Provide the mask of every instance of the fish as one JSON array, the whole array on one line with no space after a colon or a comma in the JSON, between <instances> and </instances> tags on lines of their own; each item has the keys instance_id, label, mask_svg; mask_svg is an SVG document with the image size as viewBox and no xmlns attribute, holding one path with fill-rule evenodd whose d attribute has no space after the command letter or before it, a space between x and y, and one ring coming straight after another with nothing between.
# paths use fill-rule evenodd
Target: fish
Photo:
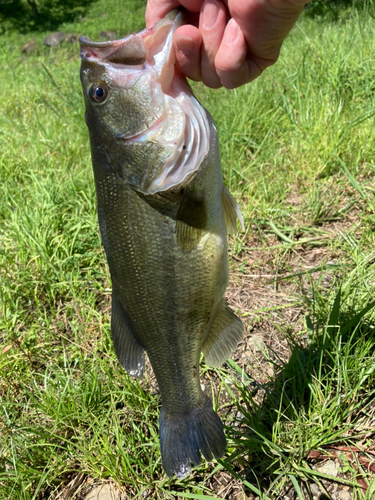
<instances>
[{"instance_id":1,"label":"fish","mask_svg":"<svg viewBox=\"0 0 375 500\"><path fill-rule=\"evenodd\" d=\"M234 234L237 229L237 218L244 226L239 207L223 182L217 132L211 115L196 99L186 79L177 69L173 45L173 33L183 22L183 13L177 10L170 13L151 28L118 40L95 42L84 36L80 37L81 61L80 75L85 103L85 120L88 127L97 199L98 221L112 281L111 332L114 348L120 364L133 377L143 378L146 352L158 383L162 402L159 419L159 433L162 466L168 477L185 478L201 461L201 454L209 461L224 456L227 445L222 422L214 410L210 399L202 390L199 378L200 356L202 352L208 365L217 366L223 363L237 347L243 336L243 324L223 298L228 282L228 264L227 233Z\"/></svg>"}]
</instances>

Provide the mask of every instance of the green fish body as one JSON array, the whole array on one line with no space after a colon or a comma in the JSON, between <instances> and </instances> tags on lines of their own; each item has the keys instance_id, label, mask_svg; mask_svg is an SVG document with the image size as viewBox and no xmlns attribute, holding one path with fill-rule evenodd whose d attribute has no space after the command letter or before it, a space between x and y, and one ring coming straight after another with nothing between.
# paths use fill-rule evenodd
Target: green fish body
<instances>
[{"instance_id":1,"label":"green fish body","mask_svg":"<svg viewBox=\"0 0 375 500\"><path fill-rule=\"evenodd\" d=\"M236 231L236 216L241 217L237 205L223 184L217 135L212 118L193 96L190 88L174 66L172 40L174 30L181 22L181 15L174 13L158 23L154 28L118 41L95 43L84 37L80 38L82 59L81 78L86 104L86 121L89 129L98 207L99 225L112 279L112 307L111 330L115 351L122 366L133 376L142 377L144 369L144 351L148 355L161 392L160 437L162 464L168 476L185 477L191 469L191 464L199 465L201 451L207 460L221 457L227 445L221 421L212 408L212 403L202 392L199 379L199 363L202 350L208 364L217 365L225 361L242 338L242 324L223 299L228 280L227 231Z\"/></svg>"}]
</instances>

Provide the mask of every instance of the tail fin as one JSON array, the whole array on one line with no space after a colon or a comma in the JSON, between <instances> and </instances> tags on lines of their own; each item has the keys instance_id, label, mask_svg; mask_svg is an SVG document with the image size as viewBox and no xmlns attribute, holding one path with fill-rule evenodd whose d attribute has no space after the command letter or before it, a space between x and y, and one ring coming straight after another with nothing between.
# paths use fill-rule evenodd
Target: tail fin
<instances>
[{"instance_id":1,"label":"tail fin","mask_svg":"<svg viewBox=\"0 0 375 500\"><path fill-rule=\"evenodd\" d=\"M199 465L201 461L200 450L207 461L224 456L223 455L227 446L222 423L218 416L214 411L210 400L207 397L202 406L197 407L191 412L181 416L174 417L168 416L162 407L159 418L160 430L160 443L162 462L163 467L169 478L176 474L178 478L183 478L187 476L191 469L191 463L195 466Z\"/></svg>"}]
</instances>

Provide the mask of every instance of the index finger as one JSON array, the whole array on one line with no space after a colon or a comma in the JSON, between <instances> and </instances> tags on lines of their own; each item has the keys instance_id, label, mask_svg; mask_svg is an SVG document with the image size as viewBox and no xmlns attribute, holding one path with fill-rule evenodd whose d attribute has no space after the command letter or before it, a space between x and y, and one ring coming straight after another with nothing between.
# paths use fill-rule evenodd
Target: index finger
<instances>
[{"instance_id":1,"label":"index finger","mask_svg":"<svg viewBox=\"0 0 375 500\"><path fill-rule=\"evenodd\" d=\"M147 4L145 17L146 19L146 26L148 29L154 26L157 21L161 19L172 10L178 7L183 6L188 12L193 13L199 13L203 0L148 0Z\"/></svg>"}]
</instances>

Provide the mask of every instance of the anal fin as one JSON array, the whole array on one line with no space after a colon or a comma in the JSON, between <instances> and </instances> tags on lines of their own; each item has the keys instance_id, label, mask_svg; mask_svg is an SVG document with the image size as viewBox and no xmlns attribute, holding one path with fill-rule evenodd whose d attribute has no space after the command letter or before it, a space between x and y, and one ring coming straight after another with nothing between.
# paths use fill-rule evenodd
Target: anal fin
<instances>
[{"instance_id":1,"label":"anal fin","mask_svg":"<svg viewBox=\"0 0 375 500\"><path fill-rule=\"evenodd\" d=\"M207 364L211 366L217 366L226 361L237 347L238 343L242 340L243 334L243 326L240 320L229 307L223 298L215 312L208 336L203 345L202 350Z\"/></svg>"},{"instance_id":2,"label":"anal fin","mask_svg":"<svg viewBox=\"0 0 375 500\"><path fill-rule=\"evenodd\" d=\"M239 219L241 226L243 232L244 230L244 223L243 218L237 203L227 188L224 186L222 194L222 200L224 213L224 217L228 235L229 234L237 234L237 225L236 220Z\"/></svg>"},{"instance_id":3,"label":"anal fin","mask_svg":"<svg viewBox=\"0 0 375 500\"><path fill-rule=\"evenodd\" d=\"M137 340L134 332L134 328L128 314L117 297L115 290L113 290L112 297L111 328L111 333L115 351L119 361L123 368L133 377L142 378L143 376L145 360L144 355L144 349Z\"/></svg>"}]
</instances>

